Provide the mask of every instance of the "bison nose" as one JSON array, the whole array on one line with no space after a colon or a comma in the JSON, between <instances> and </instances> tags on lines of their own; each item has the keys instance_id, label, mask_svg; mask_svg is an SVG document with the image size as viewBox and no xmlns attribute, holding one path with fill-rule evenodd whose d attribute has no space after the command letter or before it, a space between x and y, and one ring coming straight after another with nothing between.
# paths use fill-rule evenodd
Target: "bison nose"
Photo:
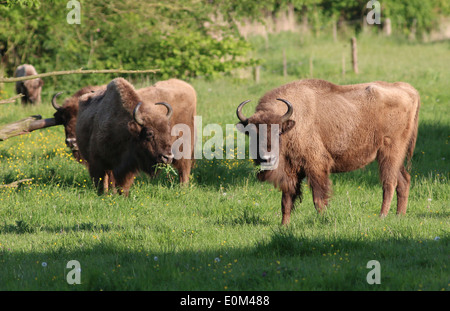
<instances>
[{"instance_id":1,"label":"bison nose","mask_svg":"<svg viewBox=\"0 0 450 311\"><path fill-rule=\"evenodd\" d=\"M168 164L172 163L174 156L172 153L168 155L162 155L161 158L163 162Z\"/></svg>"}]
</instances>

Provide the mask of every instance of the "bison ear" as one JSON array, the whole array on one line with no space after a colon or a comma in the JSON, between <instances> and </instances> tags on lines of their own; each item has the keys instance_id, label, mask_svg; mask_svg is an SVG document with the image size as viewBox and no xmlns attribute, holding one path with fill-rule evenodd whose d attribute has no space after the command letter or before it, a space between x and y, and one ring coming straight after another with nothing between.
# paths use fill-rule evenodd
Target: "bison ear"
<instances>
[{"instance_id":1,"label":"bison ear","mask_svg":"<svg viewBox=\"0 0 450 311\"><path fill-rule=\"evenodd\" d=\"M293 120L288 120L284 122L283 122L282 126L282 130L281 134L284 134L292 129L295 125L295 121Z\"/></svg>"},{"instance_id":2,"label":"bison ear","mask_svg":"<svg viewBox=\"0 0 450 311\"><path fill-rule=\"evenodd\" d=\"M133 120L128 122L128 129L132 136L137 137L140 135L141 130L141 126L138 124Z\"/></svg>"},{"instance_id":3,"label":"bison ear","mask_svg":"<svg viewBox=\"0 0 450 311\"><path fill-rule=\"evenodd\" d=\"M38 81L38 86L41 87L44 85L44 82L40 77Z\"/></svg>"}]
</instances>

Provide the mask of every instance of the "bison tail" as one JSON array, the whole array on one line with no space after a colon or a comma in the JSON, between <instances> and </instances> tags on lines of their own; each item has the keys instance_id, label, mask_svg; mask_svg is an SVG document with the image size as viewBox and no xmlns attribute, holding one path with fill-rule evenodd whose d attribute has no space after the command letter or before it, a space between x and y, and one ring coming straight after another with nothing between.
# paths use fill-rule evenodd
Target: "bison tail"
<instances>
[{"instance_id":1,"label":"bison tail","mask_svg":"<svg viewBox=\"0 0 450 311\"><path fill-rule=\"evenodd\" d=\"M420 101L420 97L418 97L417 100L416 114L415 115L413 129L408 146L406 155L407 157L407 163L406 167L408 171L410 171L412 164L412 158L414 151L417 139L418 131L418 121L419 117Z\"/></svg>"}]
</instances>

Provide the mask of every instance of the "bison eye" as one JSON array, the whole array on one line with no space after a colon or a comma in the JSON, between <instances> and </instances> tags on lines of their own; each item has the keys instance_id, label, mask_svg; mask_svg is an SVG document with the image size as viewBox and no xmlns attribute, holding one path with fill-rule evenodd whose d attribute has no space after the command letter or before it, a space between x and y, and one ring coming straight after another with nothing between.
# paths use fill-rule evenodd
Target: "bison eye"
<instances>
[{"instance_id":1,"label":"bison eye","mask_svg":"<svg viewBox=\"0 0 450 311\"><path fill-rule=\"evenodd\" d=\"M139 133L140 139L150 141L152 138L153 140L154 132L152 130L145 128L143 128L140 133L140 135Z\"/></svg>"},{"instance_id":2,"label":"bison eye","mask_svg":"<svg viewBox=\"0 0 450 311\"><path fill-rule=\"evenodd\" d=\"M146 133L146 138L149 139L153 137L154 135L153 131L151 130L147 130Z\"/></svg>"}]
</instances>

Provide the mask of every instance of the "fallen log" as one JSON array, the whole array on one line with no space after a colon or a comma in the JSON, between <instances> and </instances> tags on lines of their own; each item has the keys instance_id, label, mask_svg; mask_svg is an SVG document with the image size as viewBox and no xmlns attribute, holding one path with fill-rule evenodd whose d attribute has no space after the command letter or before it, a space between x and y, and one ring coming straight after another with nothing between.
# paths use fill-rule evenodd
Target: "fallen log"
<instances>
[{"instance_id":1,"label":"fallen log","mask_svg":"<svg viewBox=\"0 0 450 311\"><path fill-rule=\"evenodd\" d=\"M0 126L0 142L12 137L20 135L27 134L35 130L53 126L58 125L54 118L42 119L41 115L31 116L26 118L6 125Z\"/></svg>"}]
</instances>

